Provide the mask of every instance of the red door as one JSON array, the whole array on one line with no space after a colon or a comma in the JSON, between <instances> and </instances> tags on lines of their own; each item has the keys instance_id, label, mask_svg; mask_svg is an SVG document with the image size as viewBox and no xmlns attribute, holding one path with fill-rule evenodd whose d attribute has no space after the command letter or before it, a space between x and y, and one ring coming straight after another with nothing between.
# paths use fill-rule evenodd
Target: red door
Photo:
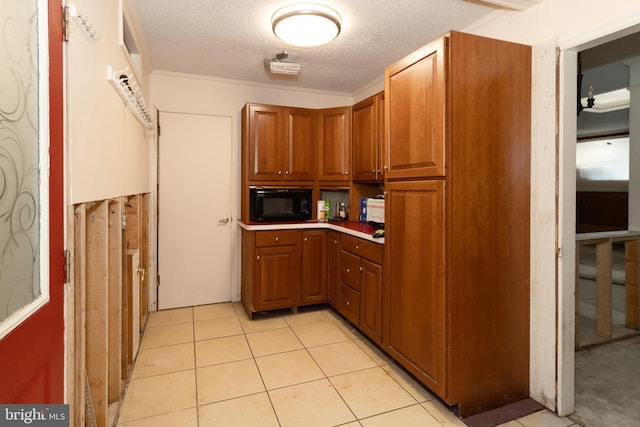
<instances>
[{"instance_id":1,"label":"red door","mask_svg":"<svg viewBox=\"0 0 640 427\"><path fill-rule=\"evenodd\" d=\"M49 301L3 338L0 342L0 403L64 403L64 326L63 307L64 275L64 252L63 157L63 97L62 0L48 0L49 50L49 76L50 130L49 212L42 212L42 221L49 221ZM41 260L40 264L44 269L48 263ZM40 172L46 175L46 170Z\"/></svg>"}]
</instances>

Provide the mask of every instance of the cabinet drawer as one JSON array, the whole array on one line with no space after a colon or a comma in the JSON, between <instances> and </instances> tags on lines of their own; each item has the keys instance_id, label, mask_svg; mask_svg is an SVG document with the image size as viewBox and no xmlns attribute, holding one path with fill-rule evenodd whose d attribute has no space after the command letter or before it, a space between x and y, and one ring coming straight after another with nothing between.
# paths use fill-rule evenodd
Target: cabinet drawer
<instances>
[{"instance_id":1,"label":"cabinet drawer","mask_svg":"<svg viewBox=\"0 0 640 427\"><path fill-rule=\"evenodd\" d=\"M275 230L273 231L260 231L256 232L256 247L272 246L283 245L297 245L297 230Z\"/></svg>"},{"instance_id":2,"label":"cabinet drawer","mask_svg":"<svg viewBox=\"0 0 640 427\"><path fill-rule=\"evenodd\" d=\"M343 250L340 254L339 266L340 270L340 277L341 281L352 287L353 289L358 290L360 289L359 276L360 278L360 258L350 253Z\"/></svg>"},{"instance_id":3,"label":"cabinet drawer","mask_svg":"<svg viewBox=\"0 0 640 427\"><path fill-rule=\"evenodd\" d=\"M360 313L360 293L343 283L340 284L338 295L338 311L352 323L357 326L359 325Z\"/></svg>"},{"instance_id":4,"label":"cabinet drawer","mask_svg":"<svg viewBox=\"0 0 640 427\"><path fill-rule=\"evenodd\" d=\"M349 235L343 234L340 240L341 249L352 253L367 259L378 264L382 264L383 248L382 244L372 242Z\"/></svg>"}]
</instances>

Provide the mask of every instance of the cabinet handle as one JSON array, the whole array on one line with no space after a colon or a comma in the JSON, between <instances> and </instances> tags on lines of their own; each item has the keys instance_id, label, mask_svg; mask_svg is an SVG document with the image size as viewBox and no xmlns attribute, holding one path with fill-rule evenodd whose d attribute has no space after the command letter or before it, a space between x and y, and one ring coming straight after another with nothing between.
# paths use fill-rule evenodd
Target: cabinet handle
<instances>
[{"instance_id":1,"label":"cabinet handle","mask_svg":"<svg viewBox=\"0 0 640 427\"><path fill-rule=\"evenodd\" d=\"M350 304L350 302L348 301L346 301L346 305L349 306Z\"/></svg>"},{"instance_id":2,"label":"cabinet handle","mask_svg":"<svg viewBox=\"0 0 640 427\"><path fill-rule=\"evenodd\" d=\"M304 242L307 242L308 240L308 239L306 236L304 239Z\"/></svg>"},{"instance_id":3,"label":"cabinet handle","mask_svg":"<svg viewBox=\"0 0 640 427\"><path fill-rule=\"evenodd\" d=\"M349 172L347 171L346 170L344 174L347 175L348 175Z\"/></svg>"},{"instance_id":4,"label":"cabinet handle","mask_svg":"<svg viewBox=\"0 0 640 427\"><path fill-rule=\"evenodd\" d=\"M356 245L355 248L357 250L359 250L359 245Z\"/></svg>"},{"instance_id":5,"label":"cabinet handle","mask_svg":"<svg viewBox=\"0 0 640 427\"><path fill-rule=\"evenodd\" d=\"M348 274L350 273L350 269L348 268L346 268L347 275Z\"/></svg>"},{"instance_id":6,"label":"cabinet handle","mask_svg":"<svg viewBox=\"0 0 640 427\"><path fill-rule=\"evenodd\" d=\"M388 168L387 165L384 165L383 168L385 170L389 169Z\"/></svg>"},{"instance_id":7,"label":"cabinet handle","mask_svg":"<svg viewBox=\"0 0 640 427\"><path fill-rule=\"evenodd\" d=\"M379 174L383 172L379 169L378 170L377 172L379 173Z\"/></svg>"},{"instance_id":8,"label":"cabinet handle","mask_svg":"<svg viewBox=\"0 0 640 427\"><path fill-rule=\"evenodd\" d=\"M364 271L364 269L365 268L361 267L359 269L360 272Z\"/></svg>"},{"instance_id":9,"label":"cabinet handle","mask_svg":"<svg viewBox=\"0 0 640 427\"><path fill-rule=\"evenodd\" d=\"M282 171L278 171L278 175L282 175Z\"/></svg>"},{"instance_id":10,"label":"cabinet handle","mask_svg":"<svg viewBox=\"0 0 640 427\"><path fill-rule=\"evenodd\" d=\"M275 242L279 242L279 237L275 237Z\"/></svg>"},{"instance_id":11,"label":"cabinet handle","mask_svg":"<svg viewBox=\"0 0 640 427\"><path fill-rule=\"evenodd\" d=\"M376 172L375 168L373 171L372 169L372 173L375 174Z\"/></svg>"},{"instance_id":12,"label":"cabinet handle","mask_svg":"<svg viewBox=\"0 0 640 427\"><path fill-rule=\"evenodd\" d=\"M257 258L255 259L260 260L260 256L259 255L255 257Z\"/></svg>"},{"instance_id":13,"label":"cabinet handle","mask_svg":"<svg viewBox=\"0 0 640 427\"><path fill-rule=\"evenodd\" d=\"M289 175L289 171L285 171L285 175Z\"/></svg>"}]
</instances>

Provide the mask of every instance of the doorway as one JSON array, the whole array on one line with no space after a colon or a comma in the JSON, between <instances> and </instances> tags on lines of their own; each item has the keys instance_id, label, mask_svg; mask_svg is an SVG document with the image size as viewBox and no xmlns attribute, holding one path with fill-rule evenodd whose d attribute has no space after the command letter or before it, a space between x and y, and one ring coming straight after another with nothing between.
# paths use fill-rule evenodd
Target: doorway
<instances>
[{"instance_id":1,"label":"doorway","mask_svg":"<svg viewBox=\"0 0 640 427\"><path fill-rule=\"evenodd\" d=\"M236 181L233 177L233 116L182 113L161 111L159 117L161 132L159 137L158 162L158 309L167 309L231 301L233 285L233 258L236 229L232 213L232 203Z\"/></svg>"},{"instance_id":2,"label":"doorway","mask_svg":"<svg viewBox=\"0 0 640 427\"><path fill-rule=\"evenodd\" d=\"M581 224L581 218L576 202L580 200L580 184L575 181L578 171L576 167L576 143L579 132L576 118L577 98L578 53L600 46L610 55L614 50L610 44L625 37L637 37L640 26L627 27L621 26L614 32L611 25L607 33L595 31L587 34L579 41L575 38L567 45L560 44L560 93L564 96L561 100L560 114L561 198L560 202L562 211L560 220L562 225L564 245L564 258L559 292L565 295L571 295L577 291L582 292L576 285L576 274L580 275L580 271L573 267L579 261L569 255L575 252L576 231L584 233L586 227L594 224ZM571 403L558 411L565 415L573 411L572 417L589 425L626 425L625 416L637 417L637 415L624 413L624 405L616 406L604 403L601 399L596 407L586 394L594 373L603 373L598 387L604 387L606 381L620 393L624 377L637 378L638 373L625 370L637 365L638 353L632 356L636 363L626 363L621 372L614 365L597 365L596 353L601 353L600 349L591 353L575 353L573 340L562 341L558 364L567 370L571 370L575 375L570 384L558 382L559 398ZM566 301L561 307L564 330L575 330L578 317L573 315L574 305ZM629 388L617 396L637 396L639 392L637 388ZM583 81L583 95L588 98L587 91L593 82ZM618 219L609 218L605 222L615 222L611 228L620 228ZM595 409L595 418L591 418L586 409ZM619 134L620 130L610 129L608 133ZM607 393L601 390L596 393L602 395ZM606 413L608 406L612 414ZM619 417L607 419L609 415ZM597 92L593 90L597 102Z\"/></svg>"}]
</instances>

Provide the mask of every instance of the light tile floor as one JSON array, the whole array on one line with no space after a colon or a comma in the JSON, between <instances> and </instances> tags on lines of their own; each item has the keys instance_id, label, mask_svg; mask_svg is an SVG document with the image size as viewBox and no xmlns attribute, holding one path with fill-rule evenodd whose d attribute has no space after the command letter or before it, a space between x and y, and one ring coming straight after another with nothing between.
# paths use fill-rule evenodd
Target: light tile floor
<instances>
[{"instance_id":1,"label":"light tile floor","mask_svg":"<svg viewBox=\"0 0 640 427\"><path fill-rule=\"evenodd\" d=\"M304 310L297 314L289 313L249 320L241 305L236 302L151 312L118 419L118 427L261 426L350 426L376 427L381 426L465 426L426 389L408 375L375 346L330 309ZM562 427L574 425L569 418L559 418L549 411L541 411L503 425L507 427Z\"/></svg>"}]
</instances>

